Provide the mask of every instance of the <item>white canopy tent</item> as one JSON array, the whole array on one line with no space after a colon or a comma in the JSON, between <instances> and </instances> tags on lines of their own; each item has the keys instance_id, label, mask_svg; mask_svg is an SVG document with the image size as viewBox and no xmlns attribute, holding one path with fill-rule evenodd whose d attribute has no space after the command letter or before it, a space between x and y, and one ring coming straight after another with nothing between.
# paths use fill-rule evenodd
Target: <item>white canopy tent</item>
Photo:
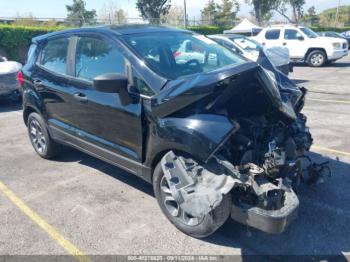
<instances>
[{"instance_id":1,"label":"white canopy tent","mask_svg":"<svg viewBox=\"0 0 350 262\"><path fill-rule=\"evenodd\" d=\"M230 30L227 30L223 32L226 34L232 33L237 34L249 34L253 35L256 33L261 31L262 29L262 27L260 27L251 22L247 19L246 18L236 26Z\"/></svg>"}]
</instances>

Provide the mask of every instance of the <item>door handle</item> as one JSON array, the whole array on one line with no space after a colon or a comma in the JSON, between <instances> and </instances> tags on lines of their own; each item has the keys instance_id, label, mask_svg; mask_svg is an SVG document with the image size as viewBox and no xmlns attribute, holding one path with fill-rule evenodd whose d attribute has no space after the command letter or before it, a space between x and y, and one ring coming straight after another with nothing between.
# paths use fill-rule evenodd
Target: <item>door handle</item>
<instances>
[{"instance_id":1,"label":"door handle","mask_svg":"<svg viewBox=\"0 0 350 262\"><path fill-rule=\"evenodd\" d=\"M81 93L74 93L74 99L75 99L80 102L87 102L88 100L87 96L85 94Z\"/></svg>"},{"instance_id":2,"label":"door handle","mask_svg":"<svg viewBox=\"0 0 350 262\"><path fill-rule=\"evenodd\" d=\"M267 44L264 42L261 44L265 46Z\"/></svg>"},{"instance_id":3,"label":"door handle","mask_svg":"<svg viewBox=\"0 0 350 262\"><path fill-rule=\"evenodd\" d=\"M287 44L288 43L284 42L283 45L286 46Z\"/></svg>"}]
</instances>

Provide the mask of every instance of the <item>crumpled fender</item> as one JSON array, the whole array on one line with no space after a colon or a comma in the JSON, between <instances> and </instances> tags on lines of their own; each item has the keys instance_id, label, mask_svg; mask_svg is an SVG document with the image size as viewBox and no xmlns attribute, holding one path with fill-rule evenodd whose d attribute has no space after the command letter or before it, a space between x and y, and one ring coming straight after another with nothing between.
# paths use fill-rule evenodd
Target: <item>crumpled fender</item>
<instances>
[{"instance_id":1,"label":"crumpled fender","mask_svg":"<svg viewBox=\"0 0 350 262\"><path fill-rule=\"evenodd\" d=\"M154 126L150 128L151 132L149 137L147 149L153 151L146 154L151 159L160 152L170 150L177 150L191 154L196 159L200 161L206 162L219 146L223 143L234 133L239 129L239 124L222 115L202 114L188 116L185 118L179 118L173 117L158 119Z\"/></svg>"}]
</instances>

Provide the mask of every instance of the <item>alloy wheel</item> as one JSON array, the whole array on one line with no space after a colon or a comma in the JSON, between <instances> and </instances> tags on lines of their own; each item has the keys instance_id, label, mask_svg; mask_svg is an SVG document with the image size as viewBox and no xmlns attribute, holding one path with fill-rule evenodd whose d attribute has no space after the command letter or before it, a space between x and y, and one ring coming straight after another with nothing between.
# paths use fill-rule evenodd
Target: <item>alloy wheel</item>
<instances>
[{"instance_id":1,"label":"alloy wheel","mask_svg":"<svg viewBox=\"0 0 350 262\"><path fill-rule=\"evenodd\" d=\"M39 123L36 119L33 119L30 123L29 127L30 129L30 138L36 150L41 154L43 154L45 151L47 147L47 142L42 130L42 128Z\"/></svg>"},{"instance_id":2,"label":"alloy wheel","mask_svg":"<svg viewBox=\"0 0 350 262\"><path fill-rule=\"evenodd\" d=\"M165 207L170 215L176 218L182 222L184 224L190 226L196 226L200 224L203 221L204 217L194 217L187 213L181 208L172 195L170 188L166 179L165 176L163 176L160 183L161 195L161 197Z\"/></svg>"},{"instance_id":3,"label":"alloy wheel","mask_svg":"<svg viewBox=\"0 0 350 262\"><path fill-rule=\"evenodd\" d=\"M312 55L310 59L310 60L312 64L312 65L317 66L319 66L323 64L324 62L324 56L322 54L318 53L317 53L313 55Z\"/></svg>"}]
</instances>

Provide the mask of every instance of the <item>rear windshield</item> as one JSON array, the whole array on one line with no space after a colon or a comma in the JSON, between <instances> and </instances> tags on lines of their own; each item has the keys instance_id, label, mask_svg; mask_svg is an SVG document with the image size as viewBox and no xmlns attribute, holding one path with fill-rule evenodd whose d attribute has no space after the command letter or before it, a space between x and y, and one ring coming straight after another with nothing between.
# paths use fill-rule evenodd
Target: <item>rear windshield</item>
<instances>
[{"instance_id":1,"label":"rear windshield","mask_svg":"<svg viewBox=\"0 0 350 262\"><path fill-rule=\"evenodd\" d=\"M168 79L175 79L190 75L201 73L210 72L225 66L242 64L247 61L235 54L230 50L223 47L212 40L203 36L185 32L168 32L166 33L156 33L128 35L123 37L129 47L154 71L158 74Z\"/></svg>"}]
</instances>

